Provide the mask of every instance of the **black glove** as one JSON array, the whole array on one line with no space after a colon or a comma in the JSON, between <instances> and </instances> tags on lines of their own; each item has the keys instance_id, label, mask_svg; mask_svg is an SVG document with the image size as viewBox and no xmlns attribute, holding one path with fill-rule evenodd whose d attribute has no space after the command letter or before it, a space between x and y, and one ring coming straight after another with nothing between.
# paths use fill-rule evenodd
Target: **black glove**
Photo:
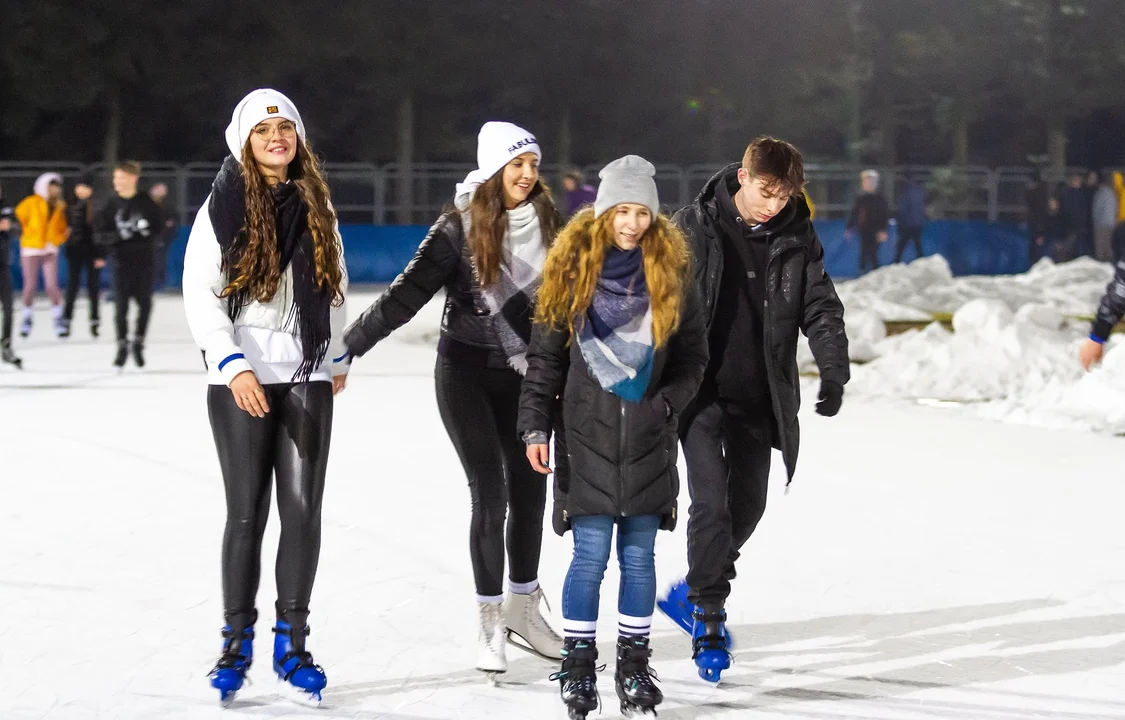
<instances>
[{"instance_id":1,"label":"black glove","mask_svg":"<svg viewBox=\"0 0 1125 720\"><path fill-rule=\"evenodd\" d=\"M663 416L665 420L670 420L673 415L673 409L667 401L662 392L657 392L653 397L651 401L652 407L658 411Z\"/></svg>"},{"instance_id":2,"label":"black glove","mask_svg":"<svg viewBox=\"0 0 1125 720\"><path fill-rule=\"evenodd\" d=\"M824 380L821 382L816 409L817 413L826 417L833 417L838 413L841 407L844 389L839 383L829 380Z\"/></svg>"}]
</instances>

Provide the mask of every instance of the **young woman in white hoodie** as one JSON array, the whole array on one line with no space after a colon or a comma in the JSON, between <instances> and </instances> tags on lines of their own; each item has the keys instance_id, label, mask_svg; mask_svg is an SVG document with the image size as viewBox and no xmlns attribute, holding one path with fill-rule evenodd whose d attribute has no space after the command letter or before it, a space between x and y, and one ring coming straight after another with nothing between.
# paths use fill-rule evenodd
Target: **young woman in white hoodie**
<instances>
[{"instance_id":1,"label":"young woman in white hoodie","mask_svg":"<svg viewBox=\"0 0 1125 720\"><path fill-rule=\"evenodd\" d=\"M350 362L342 342L347 277L336 219L319 165L307 142L301 118L291 100L273 89L250 92L236 107L225 137L230 151L190 232L184 267L183 294L190 331L203 352L209 374L208 410L226 490L227 520L222 549L222 583L226 624L222 655L209 677L227 703L241 687L251 663L262 538L268 516L272 481L276 479L281 530L276 567L277 596L273 667L283 685L303 701L318 703L327 678L306 649L308 607L319 558L322 497L331 436L333 396L343 389Z\"/></svg>"}]
</instances>

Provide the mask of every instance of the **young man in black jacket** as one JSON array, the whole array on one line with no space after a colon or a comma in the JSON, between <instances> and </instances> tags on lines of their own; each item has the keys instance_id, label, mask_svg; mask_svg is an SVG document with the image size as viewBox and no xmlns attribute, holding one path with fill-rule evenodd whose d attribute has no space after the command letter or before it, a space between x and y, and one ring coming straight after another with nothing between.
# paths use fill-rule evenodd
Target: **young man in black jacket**
<instances>
[{"instance_id":1,"label":"young man in black jacket","mask_svg":"<svg viewBox=\"0 0 1125 720\"><path fill-rule=\"evenodd\" d=\"M143 347L153 300L153 274L155 243L161 231L161 211L147 193L138 192L138 182L141 171L140 163L125 161L118 164L114 171L113 180L115 195L100 212L95 226L96 240L109 248L112 267L117 345L114 366L120 369L125 365L130 347L128 336L128 309L130 297L140 306L131 347L136 366L144 367Z\"/></svg>"},{"instance_id":2,"label":"young man in black jacket","mask_svg":"<svg viewBox=\"0 0 1125 720\"><path fill-rule=\"evenodd\" d=\"M64 313L65 324L62 336L69 336L74 309L83 272L85 273L90 307L89 314L90 332L93 337L98 337L100 325L100 310L99 305L101 270L105 266L104 248L94 242L92 188L85 184L78 184L75 188L75 199L67 208L70 234L64 248L68 260Z\"/></svg>"},{"instance_id":3,"label":"young man in black jacket","mask_svg":"<svg viewBox=\"0 0 1125 720\"><path fill-rule=\"evenodd\" d=\"M692 250L694 280L704 303L711 357L699 396L679 421L691 501L687 530L689 568L685 582L673 588L660 608L693 636L694 654L702 670L705 658L728 653L724 606L740 549L754 531L765 509L772 448L780 448L790 480L794 472L798 453L799 377L796 356L799 331L807 336L820 371L819 414L831 417L838 412L850 371L842 305L824 268L823 250L810 219L801 154L791 144L764 136L750 144L741 163L725 167L706 184L695 203L679 211L673 219L684 231Z\"/></svg>"}]
</instances>

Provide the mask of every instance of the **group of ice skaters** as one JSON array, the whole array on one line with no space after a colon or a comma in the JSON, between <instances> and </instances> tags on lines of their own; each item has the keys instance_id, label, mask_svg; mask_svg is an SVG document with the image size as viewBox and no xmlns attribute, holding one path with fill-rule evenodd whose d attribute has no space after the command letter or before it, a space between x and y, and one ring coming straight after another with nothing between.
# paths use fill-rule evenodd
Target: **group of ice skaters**
<instances>
[{"instance_id":1,"label":"group of ice skaters","mask_svg":"<svg viewBox=\"0 0 1125 720\"><path fill-rule=\"evenodd\" d=\"M657 598L654 550L656 533L676 526L679 490L677 456L682 443L690 498L687 574L658 605L690 637L700 676L715 683L730 665L732 644L724 608L740 551L764 512L772 449L779 448L791 479L798 453L798 333L807 335L820 370L819 414L836 415L850 374L842 307L823 265L823 251L809 218L801 155L791 144L765 136L751 142L742 160L717 172L693 204L668 217L661 212L653 164L633 154L602 168L596 199L564 223L539 172L542 152L534 134L507 122L488 122L479 132L476 163L401 275L353 324L345 326L346 267L329 195L297 109L281 92L262 88L239 102L226 133L228 156L192 228L185 260L183 292L189 327L209 366L208 410L226 490L227 520L221 560L225 624L221 656L208 678L225 703L235 698L253 661L261 543L275 479L281 520L272 665L283 686L303 701L318 703L328 679L307 648L309 603L319 555L321 506L331 434L333 396L343 390L351 363L409 320L442 288L446 299L435 371L439 414L467 475L472 511L469 547L479 611L479 670L494 675L506 672L508 642L560 664L554 678L572 718L596 709L598 599L615 529L621 580L614 680L623 711L654 714L663 697L650 662L649 636ZM562 636L545 619L538 570L549 474L554 474L553 530L573 535L574 555L561 592Z\"/></svg>"},{"instance_id":2,"label":"group of ice skaters","mask_svg":"<svg viewBox=\"0 0 1125 720\"><path fill-rule=\"evenodd\" d=\"M33 307L41 278L51 309L53 333L59 338L70 337L78 289L85 274L89 305L89 335L99 337L101 273L109 261L112 270L117 348L113 363L116 368L122 369L130 355L138 367L145 366L144 343L153 301L155 275L164 271L157 268L158 252L171 221L160 208L168 189L161 182L148 193L138 191L141 164L125 160L114 166L112 196L95 210L92 187L84 183L75 185L71 202L64 200L63 177L55 172L42 173L34 183L34 192L21 200L13 210L0 206L0 362L22 369L24 364L12 347L13 316L12 279L8 264L13 222L18 223L23 305L18 330L22 339L31 336L33 327ZM65 298L59 286L60 256L64 252L68 262ZM138 312L130 339L127 314L131 300L137 304Z\"/></svg>"}]
</instances>

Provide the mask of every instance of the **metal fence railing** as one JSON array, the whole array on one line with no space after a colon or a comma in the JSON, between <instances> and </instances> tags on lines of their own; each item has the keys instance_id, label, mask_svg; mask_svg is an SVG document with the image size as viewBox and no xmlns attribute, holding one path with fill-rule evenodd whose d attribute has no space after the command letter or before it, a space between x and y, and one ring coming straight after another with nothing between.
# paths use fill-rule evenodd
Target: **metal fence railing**
<instances>
[{"instance_id":1,"label":"metal fence railing","mask_svg":"<svg viewBox=\"0 0 1125 720\"><path fill-rule=\"evenodd\" d=\"M417 163L412 165L357 163L326 163L325 171L341 222L361 224L417 224L431 222L452 199L454 187L472 167L464 164ZM1026 186L1036 172L1032 167L982 167L899 166L881 169L885 179L884 192L892 202L897 183L910 176L926 187L931 216L984 220L1017 224L1024 221ZM181 223L190 223L208 193L219 163L193 163L145 162L142 186L147 188L161 181L168 185L170 203ZM80 181L91 182L105 194L109 177L104 165L63 162L0 162L0 186L9 205L31 192L34 179L43 172L54 171L64 176L68 189ZM816 205L818 217L829 219L845 217L858 190L860 166L841 164L807 164L808 194ZM710 165L658 165L656 181L665 208L672 209L688 204L718 168ZM558 196L561 191L560 167L545 164L543 174ZM582 168L589 178L596 179L598 164ZM1067 173L1083 171L1075 167Z\"/></svg>"}]
</instances>

